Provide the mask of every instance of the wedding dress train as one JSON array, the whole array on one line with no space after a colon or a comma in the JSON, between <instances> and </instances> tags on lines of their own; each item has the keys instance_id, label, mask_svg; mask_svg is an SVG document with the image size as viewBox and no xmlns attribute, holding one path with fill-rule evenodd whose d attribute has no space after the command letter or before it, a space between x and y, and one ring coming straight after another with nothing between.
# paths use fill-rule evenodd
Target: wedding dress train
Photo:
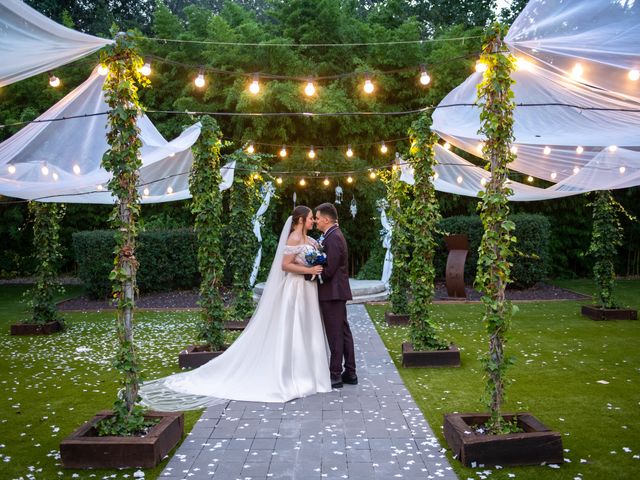
<instances>
[{"instance_id":1,"label":"wedding dress train","mask_svg":"<svg viewBox=\"0 0 640 480\"><path fill-rule=\"evenodd\" d=\"M305 265L304 255L311 246L305 245L291 247L286 245L291 223L290 217L283 229L278 247L263 294L250 321L244 331L223 354L194 370L173 375L143 384L140 389L143 404L159 411L188 410L216 404L229 400L269 402L284 402L316 393L332 391L328 364L329 350L319 308L316 282L306 281L303 275L283 272L281 267L283 254L295 254L295 262Z\"/></svg>"}]
</instances>

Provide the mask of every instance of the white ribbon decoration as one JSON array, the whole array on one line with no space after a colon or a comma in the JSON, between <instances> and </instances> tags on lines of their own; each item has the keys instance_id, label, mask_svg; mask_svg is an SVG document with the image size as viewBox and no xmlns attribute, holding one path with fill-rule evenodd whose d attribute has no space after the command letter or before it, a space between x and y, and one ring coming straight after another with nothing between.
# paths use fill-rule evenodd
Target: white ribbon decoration
<instances>
[{"instance_id":1,"label":"white ribbon decoration","mask_svg":"<svg viewBox=\"0 0 640 480\"><path fill-rule=\"evenodd\" d=\"M267 210L271 199L275 192L275 189L271 182L266 182L263 188L263 197L261 205L255 215L253 225L253 230L259 244L259 248L255 259L252 272L250 278L250 287L253 287L256 281L259 271L262 254L261 218Z\"/></svg>"},{"instance_id":2,"label":"white ribbon decoration","mask_svg":"<svg viewBox=\"0 0 640 480\"><path fill-rule=\"evenodd\" d=\"M391 248L393 226L387 217L385 209L381 207L381 223L385 233L382 240L382 246L386 249L381 280L389 290L390 284L389 284L392 273L393 266L392 262L393 258Z\"/></svg>"}]
</instances>

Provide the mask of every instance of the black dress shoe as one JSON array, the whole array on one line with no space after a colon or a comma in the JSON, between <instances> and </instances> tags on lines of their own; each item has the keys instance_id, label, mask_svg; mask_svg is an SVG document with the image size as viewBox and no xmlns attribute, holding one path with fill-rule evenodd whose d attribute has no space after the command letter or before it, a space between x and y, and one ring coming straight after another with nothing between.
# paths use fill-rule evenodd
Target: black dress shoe
<instances>
[{"instance_id":1,"label":"black dress shoe","mask_svg":"<svg viewBox=\"0 0 640 480\"><path fill-rule=\"evenodd\" d=\"M357 375L349 375L343 372L342 377L342 382L345 384L352 385L356 385L358 384L358 380Z\"/></svg>"},{"instance_id":2,"label":"black dress shoe","mask_svg":"<svg viewBox=\"0 0 640 480\"><path fill-rule=\"evenodd\" d=\"M343 388L343 382L339 379L331 379L331 384L332 388L337 388L335 389Z\"/></svg>"}]
</instances>

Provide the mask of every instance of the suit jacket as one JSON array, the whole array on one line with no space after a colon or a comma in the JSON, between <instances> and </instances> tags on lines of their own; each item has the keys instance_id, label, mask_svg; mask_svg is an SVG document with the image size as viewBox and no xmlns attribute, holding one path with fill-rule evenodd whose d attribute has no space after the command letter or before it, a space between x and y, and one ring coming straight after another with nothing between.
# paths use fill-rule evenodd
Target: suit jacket
<instances>
[{"instance_id":1,"label":"suit jacket","mask_svg":"<svg viewBox=\"0 0 640 480\"><path fill-rule=\"evenodd\" d=\"M332 227L326 234L323 244L324 251L327 256L327 263L322 274L323 283L318 283L318 296L320 301L351 300L352 296L349 284L348 267L348 252L346 240L338 227Z\"/></svg>"}]
</instances>

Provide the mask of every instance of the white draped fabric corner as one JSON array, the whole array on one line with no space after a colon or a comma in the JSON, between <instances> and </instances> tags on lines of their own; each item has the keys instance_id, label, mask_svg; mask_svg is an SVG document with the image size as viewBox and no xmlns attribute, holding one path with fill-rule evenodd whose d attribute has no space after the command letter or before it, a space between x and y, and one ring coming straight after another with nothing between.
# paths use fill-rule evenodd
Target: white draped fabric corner
<instances>
[{"instance_id":1,"label":"white draped fabric corner","mask_svg":"<svg viewBox=\"0 0 640 480\"><path fill-rule=\"evenodd\" d=\"M81 33L65 27L46 17L19 0L1 0L0 5L0 88L15 82L56 68L93 53L113 41Z\"/></svg>"},{"instance_id":2,"label":"white draped fabric corner","mask_svg":"<svg viewBox=\"0 0 640 480\"><path fill-rule=\"evenodd\" d=\"M262 244L261 227L262 225L261 220L268 208L271 199L275 192L272 182L266 182L262 189L262 202L253 220L253 231L258 241L259 248L255 258L253 268L250 277L249 287L253 287L257 278L260 266L262 255Z\"/></svg>"}]
</instances>

